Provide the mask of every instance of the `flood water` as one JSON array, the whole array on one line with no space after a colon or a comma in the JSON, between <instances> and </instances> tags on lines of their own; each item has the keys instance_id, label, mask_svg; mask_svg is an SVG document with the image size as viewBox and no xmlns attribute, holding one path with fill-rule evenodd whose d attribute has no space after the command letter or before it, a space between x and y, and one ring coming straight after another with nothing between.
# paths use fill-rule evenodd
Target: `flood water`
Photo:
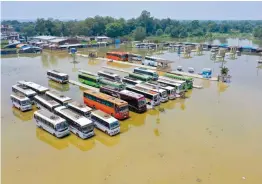
<instances>
[{"instance_id":1,"label":"flood water","mask_svg":"<svg viewBox=\"0 0 262 184\"><path fill-rule=\"evenodd\" d=\"M96 136L87 140L78 139L74 134L62 139L58 139L36 127L33 119L33 111L23 113L12 107L10 100L11 86L19 80L29 80L62 92L75 100L82 101L82 88L69 84L64 86L47 80L46 73L47 69L58 69L69 74L71 79L76 80L78 68L94 72L100 70L102 66L112 66L132 71L132 66L124 65L79 57L76 58L77 64L72 63L72 57L64 51L58 52L44 52L40 55L1 58L1 70L1 97L2 181L3 184L12 184L17 183L24 184L33 183L42 184L73 183L112 184L120 183L125 184L169 184L173 183L180 184L202 183L209 184L262 184L262 117L261 113L262 107L262 69L257 69L257 62L258 56L243 55L234 60L226 59L226 64L229 68L232 76L231 83L225 84L203 80L195 80L196 84L203 85L204 89L194 89L186 94L187 98L170 101L160 105L166 110L162 113L157 108L142 114L130 113L131 117L125 121L121 121L121 134L111 137L95 129ZM186 69L193 66L198 73L204 67L212 68L216 75L219 71L220 63L215 63L209 59L210 53L205 51L203 56L193 56L189 60L179 56L174 52L163 51L159 57L174 60L173 69L180 65ZM130 48L120 46L122 50L129 50ZM103 48L100 54L108 49ZM148 53L142 50L138 53ZM123 76L126 74L116 72Z\"/></svg>"}]
</instances>

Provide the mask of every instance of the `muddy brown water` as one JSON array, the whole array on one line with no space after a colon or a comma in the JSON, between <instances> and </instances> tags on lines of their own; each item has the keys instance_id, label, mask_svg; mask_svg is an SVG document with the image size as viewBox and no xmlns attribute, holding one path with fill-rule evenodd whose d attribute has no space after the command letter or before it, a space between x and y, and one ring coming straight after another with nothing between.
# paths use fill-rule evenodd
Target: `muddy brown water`
<instances>
[{"instance_id":1,"label":"muddy brown water","mask_svg":"<svg viewBox=\"0 0 262 184\"><path fill-rule=\"evenodd\" d=\"M237 184L241 183L252 184L262 184L262 118L261 114L262 106L262 69L256 68L258 56L247 56L243 55L234 60L227 59L226 65L228 66L233 77L230 84L224 84L202 80L195 80L196 84L203 85L203 90L194 89L188 92L186 99L178 99L160 105L166 110L162 112L156 109L143 114L130 113L131 117L125 121L121 121L121 133L115 137L110 137L95 129L96 136L87 140L81 140L72 134L64 139L57 139L46 132L37 128L32 118L35 110L23 113L12 107L9 96L11 92L11 86L19 80L29 80L64 93L75 100L82 101L82 89L72 84L62 85L47 80L46 73L47 69L58 69L68 73L71 79L77 80L77 70L82 69L95 72L101 69L101 66L111 66L129 70L133 70L131 66L77 57L78 64L72 63L72 57L64 52L43 52L42 54L28 57L10 57L2 58L1 63L2 68L1 75L1 122L2 154L2 183L6 184L23 183L52 184L62 183L67 184L71 183L114 184L118 183L125 184L141 183L164 184L176 183L183 184L195 183L218 184ZM205 52L203 56L194 56L189 59L184 59L175 53L163 52L161 57L175 61L172 67L175 68L180 65L186 69L193 66L197 72L206 67L212 68L216 74L221 63L215 63L209 59L209 52ZM116 72L123 76L126 74Z\"/></svg>"}]
</instances>

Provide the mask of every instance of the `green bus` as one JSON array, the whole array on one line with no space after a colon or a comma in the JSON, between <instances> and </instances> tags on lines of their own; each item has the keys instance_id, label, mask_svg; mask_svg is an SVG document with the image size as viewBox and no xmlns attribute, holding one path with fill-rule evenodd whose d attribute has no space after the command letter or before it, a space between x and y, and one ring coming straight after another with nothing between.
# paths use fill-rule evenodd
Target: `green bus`
<instances>
[{"instance_id":1,"label":"green bus","mask_svg":"<svg viewBox=\"0 0 262 184\"><path fill-rule=\"evenodd\" d=\"M165 73L164 76L167 77L179 80L185 81L187 85L188 90L189 89L192 89L193 87L193 78L191 77L181 76L169 73Z\"/></svg>"},{"instance_id":2,"label":"green bus","mask_svg":"<svg viewBox=\"0 0 262 184\"><path fill-rule=\"evenodd\" d=\"M115 81L113 80L102 78L99 80L100 86L103 85L107 85L112 86L121 90L125 89L126 85L124 83Z\"/></svg>"},{"instance_id":3,"label":"green bus","mask_svg":"<svg viewBox=\"0 0 262 184\"><path fill-rule=\"evenodd\" d=\"M152 79L154 78L148 75L139 74L135 73L129 73L129 77L130 77L146 82L154 80Z\"/></svg>"},{"instance_id":4,"label":"green bus","mask_svg":"<svg viewBox=\"0 0 262 184\"><path fill-rule=\"evenodd\" d=\"M79 82L80 82L87 85L98 88L100 87L100 78L97 76L91 75L84 73L80 73L79 72L78 77Z\"/></svg>"}]
</instances>

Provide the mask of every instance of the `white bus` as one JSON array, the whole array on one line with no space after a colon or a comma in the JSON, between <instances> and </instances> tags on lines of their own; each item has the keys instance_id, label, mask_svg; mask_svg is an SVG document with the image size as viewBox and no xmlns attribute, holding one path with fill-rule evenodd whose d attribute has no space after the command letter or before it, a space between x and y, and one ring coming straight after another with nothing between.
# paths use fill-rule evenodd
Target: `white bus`
<instances>
[{"instance_id":1,"label":"white bus","mask_svg":"<svg viewBox=\"0 0 262 184\"><path fill-rule=\"evenodd\" d=\"M47 73L47 77L52 80L56 82L58 82L64 84L69 82L69 78L68 74L66 74L56 70L48 70Z\"/></svg>"},{"instance_id":2,"label":"white bus","mask_svg":"<svg viewBox=\"0 0 262 184\"><path fill-rule=\"evenodd\" d=\"M143 81L137 79L132 77L126 76L122 78L122 82L128 85L134 85L142 83Z\"/></svg>"},{"instance_id":3,"label":"white bus","mask_svg":"<svg viewBox=\"0 0 262 184\"><path fill-rule=\"evenodd\" d=\"M114 81L121 82L121 77L117 74L107 71L98 71L98 76L108 79L110 79Z\"/></svg>"},{"instance_id":4,"label":"white bus","mask_svg":"<svg viewBox=\"0 0 262 184\"><path fill-rule=\"evenodd\" d=\"M136 86L146 89L154 91L159 93L160 95L160 101L163 102L167 102L168 100L168 95L166 90L164 89L159 88L158 90L155 86L154 86L147 84L143 83L141 84L137 84Z\"/></svg>"},{"instance_id":5,"label":"white bus","mask_svg":"<svg viewBox=\"0 0 262 184\"><path fill-rule=\"evenodd\" d=\"M160 97L159 93L154 91L145 89L137 86L126 86L126 89L130 91L136 92L136 93L144 95L145 99L146 97L147 105L150 109L151 108L155 106L160 105Z\"/></svg>"},{"instance_id":6,"label":"white bus","mask_svg":"<svg viewBox=\"0 0 262 184\"><path fill-rule=\"evenodd\" d=\"M147 65L157 67L158 66L158 62L156 61L160 61L163 60L163 59L155 57L147 56L144 57L146 58L142 61L142 65Z\"/></svg>"},{"instance_id":7,"label":"white bus","mask_svg":"<svg viewBox=\"0 0 262 184\"><path fill-rule=\"evenodd\" d=\"M94 130L94 123L89 119L71 110L64 106L60 106L62 107L58 107L55 109L55 113L61 117L67 120L67 122L69 125L70 131L79 137L83 139L86 139L95 135Z\"/></svg>"},{"instance_id":8,"label":"white bus","mask_svg":"<svg viewBox=\"0 0 262 184\"><path fill-rule=\"evenodd\" d=\"M96 128L97 128L109 135L112 136L117 134L120 133L120 125L118 120L111 116L107 114L102 111L98 110L96 110L92 112L90 116L91 119L94 123Z\"/></svg>"},{"instance_id":9,"label":"white bus","mask_svg":"<svg viewBox=\"0 0 262 184\"><path fill-rule=\"evenodd\" d=\"M67 123L66 124L66 120L48 111L44 110L34 111L34 118L36 122L37 127L41 128L48 132L54 136L60 138L70 134L69 127Z\"/></svg>"},{"instance_id":10,"label":"white bus","mask_svg":"<svg viewBox=\"0 0 262 184\"><path fill-rule=\"evenodd\" d=\"M48 110L52 112L53 112L55 108L61 106L58 102L55 101L50 97L44 94L42 95L37 95L34 97L34 101L36 105L37 108L39 109L43 109L43 108Z\"/></svg>"},{"instance_id":11,"label":"white bus","mask_svg":"<svg viewBox=\"0 0 262 184\"><path fill-rule=\"evenodd\" d=\"M152 80L157 80L159 76L156 71L150 70L146 68L140 67L136 68L135 68L133 72L139 74L147 75L152 77L154 79Z\"/></svg>"},{"instance_id":12,"label":"white bus","mask_svg":"<svg viewBox=\"0 0 262 184\"><path fill-rule=\"evenodd\" d=\"M34 104L33 97L37 95L37 93L31 89L24 85L18 84L16 84L12 86L12 92L16 93L20 93L24 95L30 99L32 104Z\"/></svg>"},{"instance_id":13,"label":"white bus","mask_svg":"<svg viewBox=\"0 0 262 184\"><path fill-rule=\"evenodd\" d=\"M84 104L85 103L80 103L76 101L68 103L68 108L82 115L82 116L89 117L91 113L92 109Z\"/></svg>"},{"instance_id":14,"label":"white bus","mask_svg":"<svg viewBox=\"0 0 262 184\"><path fill-rule=\"evenodd\" d=\"M72 99L70 97L64 96L64 95L57 92L58 91L50 90L52 91L48 91L47 90L46 95L52 98L63 106L67 106L68 104Z\"/></svg>"},{"instance_id":15,"label":"white bus","mask_svg":"<svg viewBox=\"0 0 262 184\"><path fill-rule=\"evenodd\" d=\"M181 84L183 90L186 91L187 91L187 85L186 81L179 80L167 77L163 76L160 76L159 79L167 80L171 82Z\"/></svg>"},{"instance_id":16,"label":"white bus","mask_svg":"<svg viewBox=\"0 0 262 184\"><path fill-rule=\"evenodd\" d=\"M30 99L22 94L20 93L13 93L15 94L11 94L10 96L13 106L24 112L24 111L29 110L33 109L32 108L32 105Z\"/></svg>"},{"instance_id":17,"label":"white bus","mask_svg":"<svg viewBox=\"0 0 262 184\"><path fill-rule=\"evenodd\" d=\"M31 89L35 91L39 94L42 94L49 90L49 89L45 87L40 85L33 82L27 81L21 80L23 81L19 81L16 83L23 85L24 85Z\"/></svg>"},{"instance_id":18,"label":"white bus","mask_svg":"<svg viewBox=\"0 0 262 184\"><path fill-rule=\"evenodd\" d=\"M171 81L163 79L158 79L157 82L162 84L166 84L167 85L175 88L176 92L176 97L179 97L184 95L185 91L186 90L184 90L182 85L178 83L175 83Z\"/></svg>"},{"instance_id":19,"label":"white bus","mask_svg":"<svg viewBox=\"0 0 262 184\"><path fill-rule=\"evenodd\" d=\"M145 83L145 84L151 85L157 88L158 87L161 89L165 89L167 91L169 99L172 100L176 99L176 91L174 87L169 86L165 84L159 83L156 81L150 81Z\"/></svg>"}]
</instances>

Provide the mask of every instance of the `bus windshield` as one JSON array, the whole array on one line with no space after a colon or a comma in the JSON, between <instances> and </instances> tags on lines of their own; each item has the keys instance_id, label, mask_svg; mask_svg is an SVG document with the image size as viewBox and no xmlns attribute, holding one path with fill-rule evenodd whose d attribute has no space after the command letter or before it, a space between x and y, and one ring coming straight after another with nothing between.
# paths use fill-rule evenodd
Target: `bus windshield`
<instances>
[{"instance_id":1,"label":"bus windshield","mask_svg":"<svg viewBox=\"0 0 262 184\"><path fill-rule=\"evenodd\" d=\"M115 76L115 80L119 82L121 81L121 79L118 75L116 78Z\"/></svg>"},{"instance_id":2,"label":"bus windshield","mask_svg":"<svg viewBox=\"0 0 262 184\"><path fill-rule=\"evenodd\" d=\"M62 76L61 79L64 80L68 80L68 76Z\"/></svg>"},{"instance_id":3,"label":"bus windshield","mask_svg":"<svg viewBox=\"0 0 262 184\"><path fill-rule=\"evenodd\" d=\"M167 92L165 91L161 93L162 97L167 97Z\"/></svg>"},{"instance_id":4,"label":"bus windshield","mask_svg":"<svg viewBox=\"0 0 262 184\"><path fill-rule=\"evenodd\" d=\"M128 105L124 105L126 106L120 106L122 107L116 106L116 111L119 112L124 112L128 111Z\"/></svg>"},{"instance_id":5,"label":"bus windshield","mask_svg":"<svg viewBox=\"0 0 262 184\"><path fill-rule=\"evenodd\" d=\"M68 126L66 122L62 122L56 125L56 130L60 132L63 131L68 128Z\"/></svg>"},{"instance_id":6,"label":"bus windshield","mask_svg":"<svg viewBox=\"0 0 262 184\"><path fill-rule=\"evenodd\" d=\"M140 107L146 104L146 99L145 98L141 98L140 100L139 98L138 105Z\"/></svg>"},{"instance_id":7,"label":"bus windshield","mask_svg":"<svg viewBox=\"0 0 262 184\"><path fill-rule=\"evenodd\" d=\"M110 124L110 128L111 130L119 127L120 126L118 121L116 121Z\"/></svg>"},{"instance_id":8,"label":"bus windshield","mask_svg":"<svg viewBox=\"0 0 262 184\"><path fill-rule=\"evenodd\" d=\"M23 106L31 104L30 100L23 100L25 101L21 101L21 105Z\"/></svg>"},{"instance_id":9,"label":"bus windshield","mask_svg":"<svg viewBox=\"0 0 262 184\"><path fill-rule=\"evenodd\" d=\"M159 77L157 73L153 73L153 77L159 78L157 77Z\"/></svg>"},{"instance_id":10,"label":"bus windshield","mask_svg":"<svg viewBox=\"0 0 262 184\"><path fill-rule=\"evenodd\" d=\"M91 131L92 131L93 128L92 125L86 125L82 127L82 131L83 133L87 133Z\"/></svg>"}]
</instances>

